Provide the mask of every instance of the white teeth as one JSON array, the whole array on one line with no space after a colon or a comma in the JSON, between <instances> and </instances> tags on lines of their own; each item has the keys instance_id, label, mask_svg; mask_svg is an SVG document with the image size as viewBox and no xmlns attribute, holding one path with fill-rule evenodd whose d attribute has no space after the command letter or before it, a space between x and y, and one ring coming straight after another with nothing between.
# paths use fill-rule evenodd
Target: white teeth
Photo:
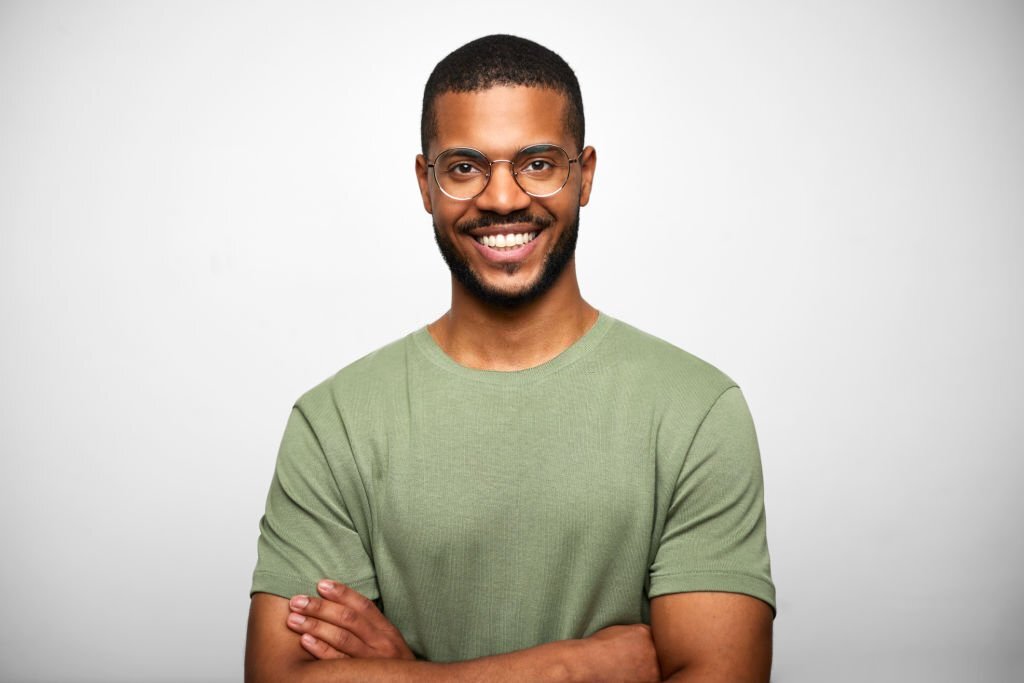
<instances>
[{"instance_id":1,"label":"white teeth","mask_svg":"<svg viewBox=\"0 0 1024 683\"><path fill-rule=\"evenodd\" d=\"M499 249L508 249L523 245L533 240L538 233L536 232L487 236L476 237L477 241L489 247Z\"/></svg>"}]
</instances>

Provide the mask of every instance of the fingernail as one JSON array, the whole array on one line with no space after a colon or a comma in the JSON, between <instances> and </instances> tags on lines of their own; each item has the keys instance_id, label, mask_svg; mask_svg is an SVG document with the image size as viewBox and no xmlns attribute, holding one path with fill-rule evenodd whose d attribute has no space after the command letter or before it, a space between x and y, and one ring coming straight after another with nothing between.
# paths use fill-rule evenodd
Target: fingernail
<instances>
[{"instance_id":1,"label":"fingernail","mask_svg":"<svg viewBox=\"0 0 1024 683\"><path fill-rule=\"evenodd\" d=\"M291 604L292 606L299 609L305 608L309 603L309 598L303 595L292 597Z\"/></svg>"},{"instance_id":2,"label":"fingernail","mask_svg":"<svg viewBox=\"0 0 1024 683\"><path fill-rule=\"evenodd\" d=\"M301 637L302 641L307 644L312 645L316 643L316 638L309 634L303 634Z\"/></svg>"},{"instance_id":3,"label":"fingernail","mask_svg":"<svg viewBox=\"0 0 1024 683\"><path fill-rule=\"evenodd\" d=\"M288 618L289 622L294 625L301 625L306 619L303 615L296 613L291 613Z\"/></svg>"},{"instance_id":4,"label":"fingernail","mask_svg":"<svg viewBox=\"0 0 1024 683\"><path fill-rule=\"evenodd\" d=\"M327 580L323 580L318 583L318 589L322 591L329 591L333 590L334 586L334 582Z\"/></svg>"}]
</instances>

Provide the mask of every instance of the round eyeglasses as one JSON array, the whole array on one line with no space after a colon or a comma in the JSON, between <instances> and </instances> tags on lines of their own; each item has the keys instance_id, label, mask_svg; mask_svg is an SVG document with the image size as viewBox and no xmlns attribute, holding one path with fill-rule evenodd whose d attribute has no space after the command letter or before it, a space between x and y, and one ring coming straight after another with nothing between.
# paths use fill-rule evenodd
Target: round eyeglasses
<instances>
[{"instance_id":1,"label":"round eyeglasses","mask_svg":"<svg viewBox=\"0 0 1024 683\"><path fill-rule=\"evenodd\" d=\"M441 152L427 167L432 169L435 181L439 189L450 198L463 201L475 198L485 190L491 177L493 165L497 163L509 163L513 179L525 193L536 198L549 197L559 192L567 183L571 172L571 165L580 161L583 151L572 159L563 148L553 144L535 144L519 150L511 160L489 160L481 151L471 148L452 148Z\"/></svg>"}]
</instances>

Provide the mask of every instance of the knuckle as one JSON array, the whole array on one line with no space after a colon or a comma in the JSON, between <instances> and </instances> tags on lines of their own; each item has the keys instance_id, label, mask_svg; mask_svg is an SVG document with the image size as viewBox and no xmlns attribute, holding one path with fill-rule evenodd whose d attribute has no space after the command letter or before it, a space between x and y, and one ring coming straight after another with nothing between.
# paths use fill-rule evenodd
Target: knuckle
<instances>
[{"instance_id":1,"label":"knuckle","mask_svg":"<svg viewBox=\"0 0 1024 683\"><path fill-rule=\"evenodd\" d=\"M351 625L357 621L357 614L350 608L343 607L338 610L338 620L341 625Z\"/></svg>"},{"instance_id":2,"label":"knuckle","mask_svg":"<svg viewBox=\"0 0 1024 683\"><path fill-rule=\"evenodd\" d=\"M373 638L371 642L368 643L372 649L386 656L393 657L397 649L397 648L394 642L387 638L378 636Z\"/></svg>"},{"instance_id":3,"label":"knuckle","mask_svg":"<svg viewBox=\"0 0 1024 683\"><path fill-rule=\"evenodd\" d=\"M373 603L363 595L357 593L352 602L353 609L361 613L369 612L371 607L373 607Z\"/></svg>"}]
</instances>

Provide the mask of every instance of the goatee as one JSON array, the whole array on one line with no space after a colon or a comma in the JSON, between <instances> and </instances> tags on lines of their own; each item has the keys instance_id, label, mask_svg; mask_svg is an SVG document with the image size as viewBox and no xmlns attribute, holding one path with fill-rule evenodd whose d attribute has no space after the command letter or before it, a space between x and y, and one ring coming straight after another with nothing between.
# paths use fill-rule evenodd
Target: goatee
<instances>
[{"instance_id":1,"label":"goatee","mask_svg":"<svg viewBox=\"0 0 1024 683\"><path fill-rule=\"evenodd\" d=\"M512 308L520 306L536 299L551 289L573 258L577 241L579 224L579 211L577 207L576 214L560 235L542 265L540 274L535 281L516 291L496 289L484 283L471 268L468 262L457 250L449 237L434 224L434 236L439 249L454 278L474 296L483 302L497 307ZM459 226L459 232L463 234L469 230L488 225L521 222L529 222L542 225L551 221L534 219L521 221L510 220L510 216L489 218L485 217L469 225ZM506 272L511 275L518 270L519 264L507 264Z\"/></svg>"}]
</instances>

